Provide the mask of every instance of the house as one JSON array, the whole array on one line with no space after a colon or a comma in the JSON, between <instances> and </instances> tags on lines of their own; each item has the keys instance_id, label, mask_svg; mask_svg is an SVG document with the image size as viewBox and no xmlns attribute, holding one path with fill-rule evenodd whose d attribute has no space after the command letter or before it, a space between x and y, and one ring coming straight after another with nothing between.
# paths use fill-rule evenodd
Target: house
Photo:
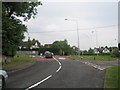
<instances>
[{"instance_id":1,"label":"house","mask_svg":"<svg viewBox=\"0 0 120 90\"><path fill-rule=\"evenodd\" d=\"M94 48L94 52L95 54L99 54L100 52L99 53L99 48Z\"/></svg>"},{"instance_id":2,"label":"house","mask_svg":"<svg viewBox=\"0 0 120 90\"><path fill-rule=\"evenodd\" d=\"M76 54L82 54L82 52L78 47L74 46L70 47L75 51Z\"/></svg>"},{"instance_id":3,"label":"house","mask_svg":"<svg viewBox=\"0 0 120 90\"><path fill-rule=\"evenodd\" d=\"M39 41L37 40L33 41L32 40L31 47L30 48L34 49L42 47L41 46L41 45Z\"/></svg>"},{"instance_id":4,"label":"house","mask_svg":"<svg viewBox=\"0 0 120 90\"><path fill-rule=\"evenodd\" d=\"M106 48L104 48L103 53L111 53L109 52L111 51Z\"/></svg>"},{"instance_id":5,"label":"house","mask_svg":"<svg viewBox=\"0 0 120 90\"><path fill-rule=\"evenodd\" d=\"M20 50L17 51L17 54L28 55L29 56L29 55L38 55L38 51L34 50L33 49L37 49L37 48L40 48L41 46L40 42L37 40L34 39L32 41L29 39L28 41L23 41L23 42L21 42L21 44L19 45L19 48ZM25 50L22 50L22 49L25 49ZM30 49L32 49L30 50ZM31 51L32 50L32 51Z\"/></svg>"},{"instance_id":6,"label":"house","mask_svg":"<svg viewBox=\"0 0 120 90\"><path fill-rule=\"evenodd\" d=\"M78 51L78 48L76 46L72 46L72 48L73 50Z\"/></svg>"},{"instance_id":7,"label":"house","mask_svg":"<svg viewBox=\"0 0 120 90\"><path fill-rule=\"evenodd\" d=\"M30 41L25 41L21 42L20 47L19 45L19 49L23 49L21 48L25 49L29 48L30 49L34 49L42 47L41 46L40 42L37 40L34 40Z\"/></svg>"},{"instance_id":8,"label":"house","mask_svg":"<svg viewBox=\"0 0 120 90\"><path fill-rule=\"evenodd\" d=\"M111 51L109 49L102 47L98 47L100 48L94 48L94 52L95 54L104 53L109 53Z\"/></svg>"},{"instance_id":9,"label":"house","mask_svg":"<svg viewBox=\"0 0 120 90\"><path fill-rule=\"evenodd\" d=\"M44 47L47 48L51 48L52 44L45 44Z\"/></svg>"}]
</instances>

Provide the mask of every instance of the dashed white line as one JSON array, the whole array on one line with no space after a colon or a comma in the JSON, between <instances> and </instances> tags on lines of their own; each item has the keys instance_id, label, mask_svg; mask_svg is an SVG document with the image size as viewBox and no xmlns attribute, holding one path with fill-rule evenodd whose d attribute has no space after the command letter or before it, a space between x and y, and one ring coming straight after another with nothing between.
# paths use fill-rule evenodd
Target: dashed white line
<instances>
[{"instance_id":1,"label":"dashed white line","mask_svg":"<svg viewBox=\"0 0 120 90\"><path fill-rule=\"evenodd\" d=\"M54 58L59 64L60 65L58 69L57 68L56 72L59 72L62 67L60 61L55 58Z\"/></svg>"},{"instance_id":2,"label":"dashed white line","mask_svg":"<svg viewBox=\"0 0 120 90\"><path fill-rule=\"evenodd\" d=\"M88 62L85 62L83 61L81 62L85 64L93 67L100 70L104 70L105 68L106 67L102 67L98 65Z\"/></svg>"},{"instance_id":3,"label":"dashed white line","mask_svg":"<svg viewBox=\"0 0 120 90\"><path fill-rule=\"evenodd\" d=\"M54 58L59 64L61 67L61 63L58 61L60 60L58 60L55 58Z\"/></svg>"},{"instance_id":4,"label":"dashed white line","mask_svg":"<svg viewBox=\"0 0 120 90\"><path fill-rule=\"evenodd\" d=\"M31 86L24 90L28 90L37 86L51 77L53 76L51 75L49 75L49 76L37 83Z\"/></svg>"},{"instance_id":5,"label":"dashed white line","mask_svg":"<svg viewBox=\"0 0 120 90\"><path fill-rule=\"evenodd\" d=\"M61 65L61 63L59 62L60 67Z\"/></svg>"},{"instance_id":6,"label":"dashed white line","mask_svg":"<svg viewBox=\"0 0 120 90\"><path fill-rule=\"evenodd\" d=\"M51 75L49 75L49 76L42 80L34 84L26 89L24 90L28 90L33 88L37 86L43 82L47 80L53 76ZM59 72L62 67L60 62L58 62L60 61L56 59L56 58L54 58L59 64L60 65L58 69L57 68L56 72Z\"/></svg>"},{"instance_id":7,"label":"dashed white line","mask_svg":"<svg viewBox=\"0 0 120 90\"><path fill-rule=\"evenodd\" d=\"M57 70L56 72L57 72L61 69L61 65Z\"/></svg>"}]
</instances>

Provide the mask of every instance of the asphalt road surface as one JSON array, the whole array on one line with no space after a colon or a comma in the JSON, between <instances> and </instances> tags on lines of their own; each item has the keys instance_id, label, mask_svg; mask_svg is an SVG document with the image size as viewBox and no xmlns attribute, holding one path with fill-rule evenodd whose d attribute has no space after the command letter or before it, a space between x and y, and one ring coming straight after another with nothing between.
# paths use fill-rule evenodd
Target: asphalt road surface
<instances>
[{"instance_id":1,"label":"asphalt road surface","mask_svg":"<svg viewBox=\"0 0 120 90\"><path fill-rule=\"evenodd\" d=\"M45 59L37 58L37 62L33 65L28 68L13 73L9 75L9 79L8 79L6 84L6 88L23 88L27 90L37 88L103 88L104 86L104 78L105 70L101 70L92 66L88 65L77 60L71 60L64 58L61 57L59 58Z\"/></svg>"}]
</instances>

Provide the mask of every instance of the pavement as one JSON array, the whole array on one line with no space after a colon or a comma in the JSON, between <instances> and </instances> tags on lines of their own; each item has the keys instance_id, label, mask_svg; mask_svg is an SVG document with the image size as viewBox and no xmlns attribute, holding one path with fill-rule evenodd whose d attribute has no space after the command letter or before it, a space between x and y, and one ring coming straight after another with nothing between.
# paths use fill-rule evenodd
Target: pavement
<instances>
[{"instance_id":1,"label":"pavement","mask_svg":"<svg viewBox=\"0 0 120 90\"><path fill-rule=\"evenodd\" d=\"M39 57L34 57L37 59L35 63L27 68L22 69L17 71L18 72L11 73L9 74L9 78L6 83L6 87L7 89L16 88L23 88L26 90L37 88L102 88L104 87L104 83L105 69L101 70L92 66L86 64L78 60L72 60L68 58L64 57L56 57L49 59L47 59Z\"/></svg>"},{"instance_id":2,"label":"pavement","mask_svg":"<svg viewBox=\"0 0 120 90\"><path fill-rule=\"evenodd\" d=\"M37 62L35 61L33 62L27 62L23 64L17 66L7 69L6 70L8 74L8 75L12 73L16 72L23 69L28 68Z\"/></svg>"}]
</instances>

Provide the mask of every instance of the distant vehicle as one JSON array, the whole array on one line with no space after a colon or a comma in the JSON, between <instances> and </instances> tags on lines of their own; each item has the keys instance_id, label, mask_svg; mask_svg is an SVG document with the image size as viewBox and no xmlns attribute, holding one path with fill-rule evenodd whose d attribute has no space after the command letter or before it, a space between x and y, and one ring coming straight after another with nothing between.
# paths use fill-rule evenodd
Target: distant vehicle
<instances>
[{"instance_id":1,"label":"distant vehicle","mask_svg":"<svg viewBox=\"0 0 120 90\"><path fill-rule=\"evenodd\" d=\"M0 87L1 89L5 87L6 81L8 79L8 75L6 71L2 70L0 70Z\"/></svg>"},{"instance_id":2,"label":"distant vehicle","mask_svg":"<svg viewBox=\"0 0 120 90\"><path fill-rule=\"evenodd\" d=\"M53 53L52 53L49 51L45 51L44 55L46 59L47 58L53 58Z\"/></svg>"}]
</instances>

